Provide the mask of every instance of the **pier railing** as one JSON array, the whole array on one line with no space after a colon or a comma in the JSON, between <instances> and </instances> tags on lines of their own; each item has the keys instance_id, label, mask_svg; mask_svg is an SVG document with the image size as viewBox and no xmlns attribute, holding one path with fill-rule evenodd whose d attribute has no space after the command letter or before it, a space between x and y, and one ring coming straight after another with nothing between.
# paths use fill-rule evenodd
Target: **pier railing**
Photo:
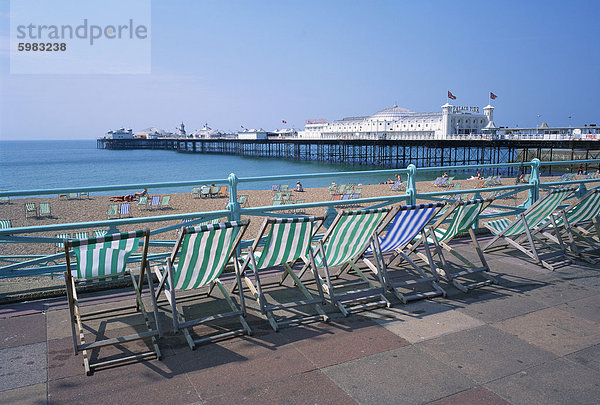
<instances>
[{"instance_id":1,"label":"pier railing","mask_svg":"<svg viewBox=\"0 0 600 405\"><path fill-rule=\"evenodd\" d=\"M217 218L239 219L243 216L272 217L302 216L301 211L324 207L330 224L339 209L350 204L365 207L378 207L399 203L414 204L418 201L452 200L458 195L473 197L495 195L495 202L480 217L479 221L519 214L539 198L541 191L554 187L579 186L573 197L582 196L589 186L599 186L600 177L591 175L542 183L540 179L540 168L546 166L600 166L600 159L542 162L536 158L527 163L529 179L528 183L517 185L514 178L504 178L504 184L483 188L461 189L445 189L433 192L419 192L416 177L421 173L484 170L511 167L523 169L523 163L494 164L471 166L452 166L421 168L410 165L404 169L397 169L246 177L240 177L232 173L225 179L210 179L174 182L147 183L48 189L0 191L0 197L28 197L66 193L112 191L146 188L153 189L220 184L229 186L229 199L225 209L216 211L180 213L176 214L82 222L63 223L35 226L14 227L0 230L0 249L4 252L9 245L13 254L0 254L0 278L46 275L61 273L66 269L64 262L64 252L53 254L16 254L20 247L32 244L44 244L53 246L63 240L49 235L58 232L86 229L106 229L109 233L118 231L120 227L135 226L139 228L150 227L153 238L150 243L152 251L148 259L154 263L163 263L175 241L168 239L159 239L159 235L176 230L182 226L182 221L187 220L186 226ZM407 179L405 193L349 200L321 201L286 205L243 208L238 201L238 191L244 189L244 184L255 183L278 183L288 180L319 178L335 179L342 178L354 178L361 174L388 176L392 174L398 174ZM515 201L517 194L527 190L527 197L520 201ZM253 241L248 239L242 243L242 248L250 245ZM134 262L140 257L133 255L130 260ZM3 218L0 213L0 220L12 218ZM297 213L289 213L290 209Z\"/></svg>"}]
</instances>

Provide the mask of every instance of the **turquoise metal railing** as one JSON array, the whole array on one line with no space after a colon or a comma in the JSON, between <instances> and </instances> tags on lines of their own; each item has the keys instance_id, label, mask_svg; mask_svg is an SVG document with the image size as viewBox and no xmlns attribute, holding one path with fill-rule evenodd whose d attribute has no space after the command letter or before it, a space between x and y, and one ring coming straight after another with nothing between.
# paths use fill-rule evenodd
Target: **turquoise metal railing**
<instances>
[{"instance_id":1,"label":"turquoise metal railing","mask_svg":"<svg viewBox=\"0 0 600 405\"><path fill-rule=\"evenodd\" d=\"M292 216L296 214L282 213L291 209L298 210L314 208L326 208L326 214L331 221L336 214L336 207L345 206L350 203L378 207L405 201L409 204L415 204L418 200L443 200L454 194L473 194L478 197L482 191L500 193L491 207L501 212L482 215L480 219L485 219L510 215L519 213L539 198L540 189L570 185L579 185L577 196L585 192L587 184L600 182L600 178L540 183L540 168L544 166L592 164L600 164L600 159L546 162L535 159L526 164L518 163L420 168L410 165L405 169L394 169L252 177L239 178L233 173L226 179L216 179L188 181L49 189L8 191L0 192L0 196L31 196L79 192L110 191L131 189L177 187L216 184L229 184L229 200L225 210L188 213L132 218L9 228L0 230L0 243L54 243L62 241L57 238L41 236L31 236L39 233L92 228L108 227L110 231L116 231L121 226L140 224L144 227L162 222L192 220L186 224L191 225L215 218L226 217L230 220L239 219L243 216ZM238 202L238 190L241 185L254 182L279 182L293 179L354 177L362 173L381 175L396 174L407 176L407 185L405 194L389 195L351 200L323 201L289 205L242 208ZM531 170L529 184L502 185L483 189L445 190L423 193L418 193L416 179L419 173L460 170L491 169L529 166ZM51 255L0 255L0 262L9 263L0 268L0 278L51 274L65 270L65 265L58 262L64 257L64 252ZM502 200L524 190L528 190L528 197L523 204L516 207L500 203ZM151 235L158 235L179 228L182 224L178 223L151 229ZM173 247L174 240L151 240L151 247ZM163 261L169 252L149 254L149 260L155 262ZM248 246L253 240L248 240L243 242L242 247ZM132 262L140 258L132 255Z\"/></svg>"}]
</instances>

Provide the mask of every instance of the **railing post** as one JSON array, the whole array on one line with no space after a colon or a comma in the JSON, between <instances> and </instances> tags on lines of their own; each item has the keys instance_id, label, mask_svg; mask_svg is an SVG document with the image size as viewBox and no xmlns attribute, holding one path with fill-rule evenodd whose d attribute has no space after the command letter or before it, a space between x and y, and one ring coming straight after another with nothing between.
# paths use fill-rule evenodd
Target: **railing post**
<instances>
[{"instance_id":1,"label":"railing post","mask_svg":"<svg viewBox=\"0 0 600 405\"><path fill-rule=\"evenodd\" d=\"M417 192L416 187L416 165L410 164L407 168L408 172L408 176L407 183L406 193L408 196L407 203L410 205L416 205L416 196Z\"/></svg>"},{"instance_id":2,"label":"railing post","mask_svg":"<svg viewBox=\"0 0 600 405\"><path fill-rule=\"evenodd\" d=\"M232 172L228 177L229 189L230 187L229 194L229 201L226 208L229 212L229 221L237 221L241 219L240 212L240 204L238 203L237 192L238 180L237 176Z\"/></svg>"},{"instance_id":3,"label":"railing post","mask_svg":"<svg viewBox=\"0 0 600 405\"><path fill-rule=\"evenodd\" d=\"M529 193L528 198L524 205L525 208L527 208L537 201L539 199L540 177L540 159L534 158L531 162L531 173L529 183L532 187L529 189Z\"/></svg>"}]
</instances>

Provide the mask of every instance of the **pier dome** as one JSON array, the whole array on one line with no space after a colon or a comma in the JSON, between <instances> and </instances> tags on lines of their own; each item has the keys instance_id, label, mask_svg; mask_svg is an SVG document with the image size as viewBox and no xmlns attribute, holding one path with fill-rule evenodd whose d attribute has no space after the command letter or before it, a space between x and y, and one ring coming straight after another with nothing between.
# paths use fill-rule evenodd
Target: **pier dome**
<instances>
[{"instance_id":1,"label":"pier dome","mask_svg":"<svg viewBox=\"0 0 600 405\"><path fill-rule=\"evenodd\" d=\"M377 112L370 117L371 119L380 120L384 120L393 121L397 120L401 117L415 112L408 109L402 107L398 107L395 103L392 107L386 108L382 110Z\"/></svg>"}]
</instances>

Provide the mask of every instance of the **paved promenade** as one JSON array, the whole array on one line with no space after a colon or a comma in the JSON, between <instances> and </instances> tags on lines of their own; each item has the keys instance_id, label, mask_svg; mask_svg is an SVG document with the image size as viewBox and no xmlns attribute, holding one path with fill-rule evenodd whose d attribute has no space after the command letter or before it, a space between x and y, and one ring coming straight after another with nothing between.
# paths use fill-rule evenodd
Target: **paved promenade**
<instances>
[{"instance_id":1,"label":"paved promenade","mask_svg":"<svg viewBox=\"0 0 600 405\"><path fill-rule=\"evenodd\" d=\"M73 403L266 404L420 404L600 404L600 266L579 263L551 272L522 259L514 250L502 249L485 254L500 284L464 294L444 283L449 296L402 305L392 297L393 308L363 312L344 318L330 304L324 307L332 318L330 323L315 323L287 328L275 333L255 309L255 303L248 298L249 322L254 332L252 337L240 337L201 346L192 352L181 335L168 335L159 341L164 359L135 363L97 371L91 376L85 376L81 355L74 356L65 298L0 306L0 402L14 404ZM108 337L140 327L139 317L126 313L117 321L90 323L94 331ZM100 349L100 357L141 349L143 342L128 346ZM130 293L119 291L101 305L109 307L132 301ZM165 304L160 307L162 325L170 326L170 315ZM83 300L85 306L103 299L102 293Z\"/></svg>"}]
</instances>

